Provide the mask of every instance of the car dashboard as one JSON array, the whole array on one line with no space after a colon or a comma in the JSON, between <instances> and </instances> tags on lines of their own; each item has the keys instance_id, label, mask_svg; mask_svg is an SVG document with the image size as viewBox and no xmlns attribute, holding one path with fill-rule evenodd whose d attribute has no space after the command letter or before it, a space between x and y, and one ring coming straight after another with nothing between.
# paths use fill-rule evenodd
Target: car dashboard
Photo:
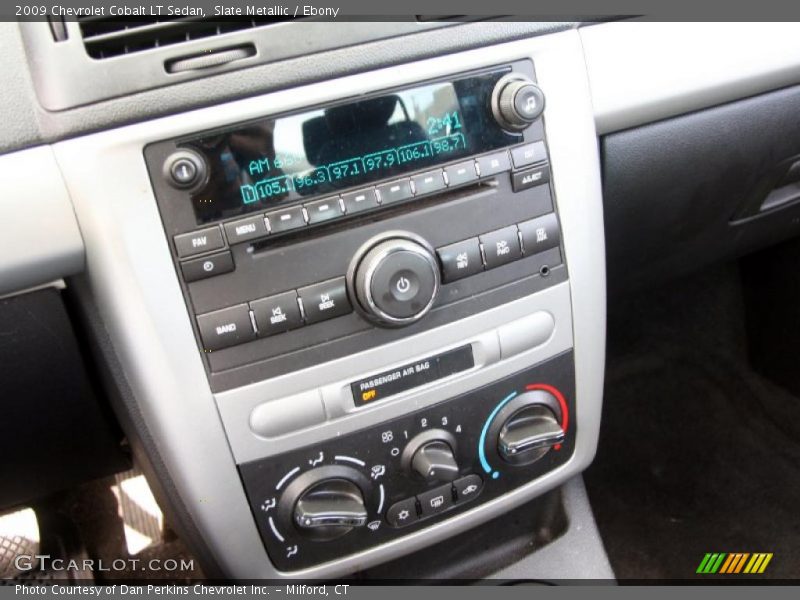
<instances>
[{"instance_id":1,"label":"car dashboard","mask_svg":"<svg viewBox=\"0 0 800 600\"><path fill-rule=\"evenodd\" d=\"M606 361L607 305L623 292L794 236L798 211L791 181L782 180L799 152L763 135L760 165L747 158L747 149L713 142L734 124L751 119L757 129L789 123L800 77L800 39L790 24L669 24L627 21L574 23L428 23L277 23L272 41L257 26L130 54L113 55L113 37L67 21L59 43L43 23L2 23L0 41L14 65L0 76L6 99L0 133L0 203L5 213L0 255L0 302L24 315L54 314L64 334L51 339L54 362L78 355L82 364L64 371L60 388L94 390L74 397L71 410L44 415L31 425L54 460L80 464L61 485L99 475L86 465L100 453L111 473L124 461L113 438L124 437L174 527L211 576L238 579L403 578L415 561L434 562L436 549L453 542L467 565L480 547L491 548L482 577L561 580L614 578L582 481L600 440ZM20 335L0 346L0 355L18 355L25 368L8 363L9 398L54 394L31 386L48 368L38 337ZM693 193L714 178L694 168L714 148L708 169L721 176L740 166L748 196L705 204ZM524 551L502 553L508 520L523 513L536 526L558 531ZM111 409L110 431L67 453L47 431L106 427ZM29 478L0 497L8 507L44 492L48 484ZM1 442L10 448L21 438L9 432ZM220 61L200 63L200 47ZM754 110L746 104L761 102L776 110ZM50 413L44 400L29 409Z\"/></svg>"}]
</instances>

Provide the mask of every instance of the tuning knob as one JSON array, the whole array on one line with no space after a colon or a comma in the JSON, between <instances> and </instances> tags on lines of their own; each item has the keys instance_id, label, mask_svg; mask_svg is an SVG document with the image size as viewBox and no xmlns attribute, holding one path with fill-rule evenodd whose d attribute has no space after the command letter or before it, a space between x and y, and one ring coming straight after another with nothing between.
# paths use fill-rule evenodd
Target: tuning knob
<instances>
[{"instance_id":1,"label":"tuning knob","mask_svg":"<svg viewBox=\"0 0 800 600\"><path fill-rule=\"evenodd\" d=\"M502 459L513 465L525 465L539 460L553 447L564 442L565 433L560 424L560 408L555 398L546 391L534 391L520 395L497 417L501 424L498 436L497 449Z\"/></svg>"},{"instance_id":2,"label":"tuning knob","mask_svg":"<svg viewBox=\"0 0 800 600\"><path fill-rule=\"evenodd\" d=\"M293 524L304 536L317 541L328 541L341 537L355 528L364 526L368 519L363 489L368 485L366 478L359 472L347 467L325 466L305 473L292 482L281 499L279 511L284 521L290 520Z\"/></svg>"},{"instance_id":3,"label":"tuning knob","mask_svg":"<svg viewBox=\"0 0 800 600\"><path fill-rule=\"evenodd\" d=\"M533 81L519 74L512 74L502 77L496 84L492 96L492 108L494 116L500 125L505 129L513 131L520 131L526 128L541 116L544 109L545 100L543 92Z\"/></svg>"},{"instance_id":4,"label":"tuning knob","mask_svg":"<svg viewBox=\"0 0 800 600\"><path fill-rule=\"evenodd\" d=\"M435 429L427 431L414 437L406 447L401 458L401 462L407 471L414 473L429 482L448 482L457 478L459 474L459 469L455 456L456 442L454 437L448 431Z\"/></svg>"},{"instance_id":5,"label":"tuning knob","mask_svg":"<svg viewBox=\"0 0 800 600\"><path fill-rule=\"evenodd\" d=\"M365 316L380 325L394 327L412 324L422 318L432 307L440 286L439 266L432 249L423 239L410 233L398 232L369 243L357 254L348 273L348 283L357 298L359 307Z\"/></svg>"}]
</instances>

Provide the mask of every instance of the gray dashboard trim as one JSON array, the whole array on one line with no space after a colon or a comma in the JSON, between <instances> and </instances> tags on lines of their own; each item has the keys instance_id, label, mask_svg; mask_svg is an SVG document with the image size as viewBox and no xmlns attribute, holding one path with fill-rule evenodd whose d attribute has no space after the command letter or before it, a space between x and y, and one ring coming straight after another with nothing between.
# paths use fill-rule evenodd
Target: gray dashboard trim
<instances>
[{"instance_id":1,"label":"gray dashboard trim","mask_svg":"<svg viewBox=\"0 0 800 600\"><path fill-rule=\"evenodd\" d=\"M572 31L419 62L411 68L391 68L203 109L62 142L53 146L73 200L86 246L88 279L101 315L155 445L181 497L219 564L233 577L271 578L290 576L330 578L404 554L504 513L510 507L559 485L588 466L596 450L602 399L605 335L605 277L603 223L598 148L582 50L577 32ZM526 57L534 58L540 83L550 99L545 115L549 135L553 182L561 217L565 253L569 267L578 407L578 434L575 453L567 464L504 497L404 538L346 558L289 574L277 572L269 561L255 527L196 344L142 156L145 143L308 104L333 100L345 93L365 92Z\"/></svg>"},{"instance_id":2,"label":"gray dashboard trim","mask_svg":"<svg viewBox=\"0 0 800 600\"><path fill-rule=\"evenodd\" d=\"M576 27L576 22L537 22L483 21L457 25L308 55L226 72L57 112L51 112L42 107L35 93L29 63L39 60L37 56L27 55L18 22L0 22L0 53L3 57L3 68L0 72L0 137L0 153L44 142L51 142L106 129L214 104L350 74L498 43L552 33ZM91 87L92 81L83 81L82 85Z\"/></svg>"},{"instance_id":3,"label":"gray dashboard trim","mask_svg":"<svg viewBox=\"0 0 800 600\"><path fill-rule=\"evenodd\" d=\"M672 23L630 21L604 24L580 29L591 87L597 130L601 135L800 83L800 26L796 23Z\"/></svg>"},{"instance_id":4,"label":"gray dashboard trim","mask_svg":"<svg viewBox=\"0 0 800 600\"><path fill-rule=\"evenodd\" d=\"M237 463L243 463L278 454L375 425L501 379L571 349L573 337L569 283L564 282L526 297L437 328L382 346L376 350L368 350L301 371L216 394L217 404ZM427 356L448 351L466 344L472 344L475 366L470 371L406 391L372 406L355 408L350 383L401 365L415 362ZM257 435L250 429L250 413L260 405L267 407L271 401L282 402L287 395L297 396L320 388L329 421L269 439ZM549 315L554 327L543 343L500 361L501 347L497 329L539 312ZM308 381L314 381L314 387L308 388Z\"/></svg>"},{"instance_id":5,"label":"gray dashboard trim","mask_svg":"<svg viewBox=\"0 0 800 600\"><path fill-rule=\"evenodd\" d=\"M49 111L59 111L112 98L266 63L272 63L299 55L309 55L334 48L353 45L452 25L452 23L432 22L337 23L302 21L273 23L257 27L100 60L91 58L85 50L79 23L75 21L66 21L67 39L56 43L48 26L41 22L21 22L19 26L30 55L37 58L31 65L31 73L41 104ZM252 43L255 55L211 68L168 73L165 63L232 47L239 47ZM82 84L82 78L94 81L95 85Z\"/></svg>"},{"instance_id":6,"label":"gray dashboard trim","mask_svg":"<svg viewBox=\"0 0 800 600\"><path fill-rule=\"evenodd\" d=\"M577 476L562 486L562 499L569 524L566 532L554 541L522 559L491 575L491 579L506 580L533 580L541 582L551 582L556 584L578 580L605 580L612 584L615 576L596 524L582 476Z\"/></svg>"},{"instance_id":7,"label":"gray dashboard trim","mask_svg":"<svg viewBox=\"0 0 800 600\"><path fill-rule=\"evenodd\" d=\"M0 295L22 290L81 272L84 265L84 246L71 201L51 147L43 146L3 156L0 162L0 211L3 216L3 226L0 238Z\"/></svg>"}]
</instances>

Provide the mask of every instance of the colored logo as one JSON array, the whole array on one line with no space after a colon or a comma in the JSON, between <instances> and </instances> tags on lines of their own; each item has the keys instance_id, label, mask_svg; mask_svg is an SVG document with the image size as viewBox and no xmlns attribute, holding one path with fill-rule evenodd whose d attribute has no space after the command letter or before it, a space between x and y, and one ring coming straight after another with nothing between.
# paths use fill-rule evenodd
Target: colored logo
<instances>
[{"instance_id":1,"label":"colored logo","mask_svg":"<svg viewBox=\"0 0 800 600\"><path fill-rule=\"evenodd\" d=\"M773 553L706 553L696 571L699 574L760 574L764 573L768 565L773 557Z\"/></svg>"}]
</instances>

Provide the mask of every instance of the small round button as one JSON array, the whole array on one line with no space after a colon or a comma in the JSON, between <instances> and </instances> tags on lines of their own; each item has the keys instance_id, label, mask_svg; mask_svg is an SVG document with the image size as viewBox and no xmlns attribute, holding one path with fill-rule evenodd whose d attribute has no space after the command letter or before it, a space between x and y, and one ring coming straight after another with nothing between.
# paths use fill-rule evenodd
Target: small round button
<instances>
[{"instance_id":1,"label":"small round button","mask_svg":"<svg viewBox=\"0 0 800 600\"><path fill-rule=\"evenodd\" d=\"M170 155L165 162L164 167L164 176L172 186L181 189L187 189L195 187L205 180L207 170L205 160L198 154L192 151L186 150L181 150Z\"/></svg>"},{"instance_id":2,"label":"small round button","mask_svg":"<svg viewBox=\"0 0 800 600\"><path fill-rule=\"evenodd\" d=\"M394 318L408 318L423 310L430 301L437 284L433 266L427 258L414 251L400 250L387 254L374 271L370 288L373 302L380 310Z\"/></svg>"}]
</instances>

